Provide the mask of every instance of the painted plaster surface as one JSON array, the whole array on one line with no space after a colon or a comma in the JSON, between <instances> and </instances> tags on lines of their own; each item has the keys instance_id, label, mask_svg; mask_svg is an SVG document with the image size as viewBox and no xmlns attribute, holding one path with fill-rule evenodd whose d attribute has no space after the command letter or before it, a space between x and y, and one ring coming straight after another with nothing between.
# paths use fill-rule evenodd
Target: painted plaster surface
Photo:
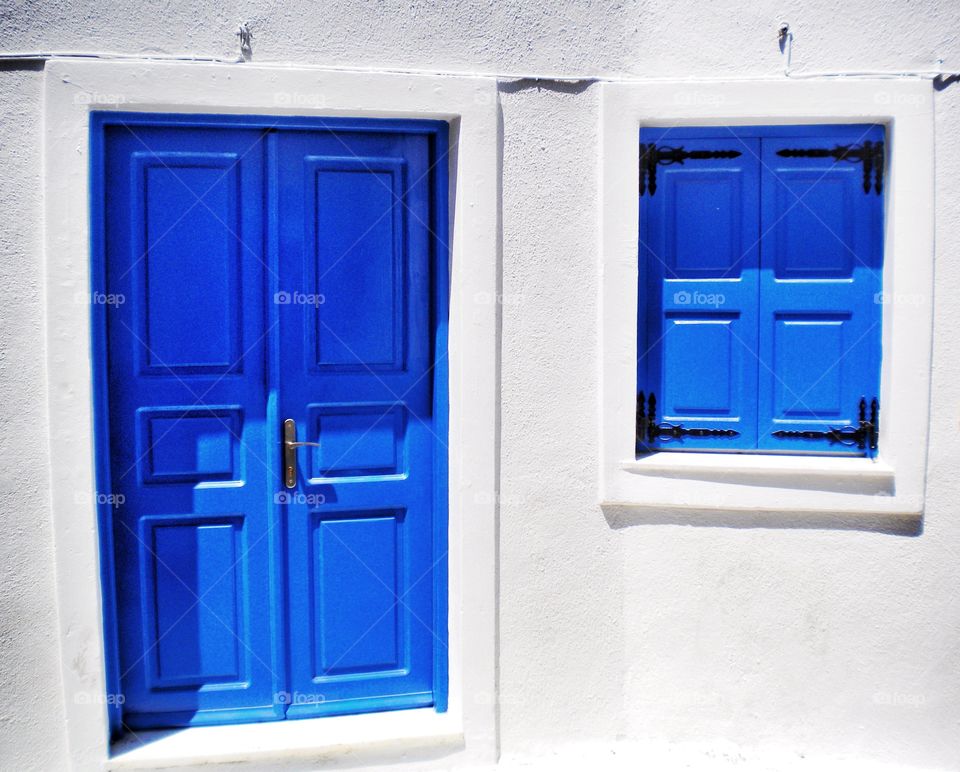
<instances>
[{"instance_id":1,"label":"painted plaster surface","mask_svg":"<svg viewBox=\"0 0 960 772\"><path fill-rule=\"evenodd\" d=\"M846 768L960 769L960 413L960 220L960 84L936 93L937 256L932 401L926 513L918 535L863 529L808 529L695 525L618 523L597 507L597 239L598 93L594 86L508 81L501 84L503 241L500 550L500 732L505 767L583 758L615 766L656 759L711 766L852 764ZM235 22L251 22L254 61L515 74L611 75L650 78L778 76L784 68L775 33L781 19L792 26L794 72L934 69L960 70L957 2L811 3L584 2L386 2L172 2L160 6L56 0L6 3L0 11L3 47L8 50L76 50L235 56ZM35 66L0 67L0 432L0 768L67 769L54 588L46 431L46 401L59 388L42 355L41 73Z\"/></svg>"}]
</instances>

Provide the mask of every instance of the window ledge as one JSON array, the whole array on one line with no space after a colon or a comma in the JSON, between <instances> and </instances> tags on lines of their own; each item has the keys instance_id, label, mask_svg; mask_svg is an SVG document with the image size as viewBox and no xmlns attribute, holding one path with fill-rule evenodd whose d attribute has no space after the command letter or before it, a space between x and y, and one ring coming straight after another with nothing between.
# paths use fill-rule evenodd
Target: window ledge
<instances>
[{"instance_id":1,"label":"window ledge","mask_svg":"<svg viewBox=\"0 0 960 772\"><path fill-rule=\"evenodd\" d=\"M621 460L606 478L609 482L600 499L603 505L658 512L736 512L798 514L916 517L922 514L923 497L902 490L900 475L889 460L830 456L803 456L712 453L656 452L639 458Z\"/></svg>"},{"instance_id":2,"label":"window ledge","mask_svg":"<svg viewBox=\"0 0 960 772\"><path fill-rule=\"evenodd\" d=\"M657 452L621 463L621 468L635 474L739 484L805 489L809 488L850 490L873 495L889 495L893 492L894 468L881 459L855 458L832 456L805 456L717 453Z\"/></svg>"},{"instance_id":3,"label":"window ledge","mask_svg":"<svg viewBox=\"0 0 960 772\"><path fill-rule=\"evenodd\" d=\"M449 713L437 713L431 708L413 710L259 723L195 727L179 730L132 732L113 745L107 769L148 769L213 763L275 761L305 756L331 758L347 754L391 752L406 753L420 749L456 751L463 748L464 740L459 722Z\"/></svg>"}]
</instances>

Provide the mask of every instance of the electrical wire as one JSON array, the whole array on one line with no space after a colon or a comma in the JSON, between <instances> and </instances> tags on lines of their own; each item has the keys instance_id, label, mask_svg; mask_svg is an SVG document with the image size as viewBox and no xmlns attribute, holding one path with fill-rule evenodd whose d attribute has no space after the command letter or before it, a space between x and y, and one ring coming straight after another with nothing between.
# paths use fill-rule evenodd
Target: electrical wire
<instances>
[{"instance_id":1,"label":"electrical wire","mask_svg":"<svg viewBox=\"0 0 960 772\"><path fill-rule=\"evenodd\" d=\"M492 78L504 83L531 82L551 82L571 84L618 83L769 81L770 75L734 76L649 77L645 78L611 75L594 75L543 73L521 73L419 69L408 68L339 66L276 61L272 62L257 62L253 66L275 69L311 69L334 72L355 72L388 73L442 77L461 77ZM178 54L135 54L119 52L79 51L33 51L29 52L0 52L0 62L43 61L54 59L74 59L120 61L212 63L230 65L252 64L243 54L230 58L224 57ZM941 70L888 70L793 72L791 66L792 33L787 32L784 52L786 61L783 76L789 79L901 79L905 78L955 80L960 74Z\"/></svg>"}]
</instances>

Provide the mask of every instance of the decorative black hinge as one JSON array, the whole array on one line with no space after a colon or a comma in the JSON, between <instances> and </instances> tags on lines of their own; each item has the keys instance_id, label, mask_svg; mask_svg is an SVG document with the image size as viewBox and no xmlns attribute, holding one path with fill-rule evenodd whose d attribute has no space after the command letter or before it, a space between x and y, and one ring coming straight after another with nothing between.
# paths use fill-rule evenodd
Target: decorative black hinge
<instances>
[{"instance_id":1,"label":"decorative black hinge","mask_svg":"<svg viewBox=\"0 0 960 772\"><path fill-rule=\"evenodd\" d=\"M656 399L655 394L650 392L648 400L643 392L639 392L637 399L636 430L636 440L638 445L651 444L657 440L679 440L686 436L699 437L733 437L738 436L740 432L730 429L708 428L697 427L693 428L687 428L682 425L656 421Z\"/></svg>"},{"instance_id":2,"label":"decorative black hinge","mask_svg":"<svg viewBox=\"0 0 960 772\"><path fill-rule=\"evenodd\" d=\"M655 143L640 143L640 159L639 192L642 197L648 190L651 196L655 194L657 188L656 173L657 165L683 164L685 160L701 160L738 157L743 153L733 150L685 150L683 146L677 147L662 146L658 148Z\"/></svg>"},{"instance_id":3,"label":"decorative black hinge","mask_svg":"<svg viewBox=\"0 0 960 772\"><path fill-rule=\"evenodd\" d=\"M884 167L884 142L865 141L860 145L837 145L831 149L823 148L797 149L782 149L777 151L777 155L784 157L834 158L836 162L843 161L863 164L863 189L865 193L869 193L872 185L876 194L880 194L882 190Z\"/></svg>"},{"instance_id":4,"label":"decorative black hinge","mask_svg":"<svg viewBox=\"0 0 960 772\"><path fill-rule=\"evenodd\" d=\"M809 430L805 431L793 430L780 430L772 432L772 436L784 439L798 439L821 440L826 439L831 444L839 444L849 447L857 447L862 450L874 451L878 448L879 425L879 407L877 398L871 400L869 421L867 417L867 404L866 399L862 397L859 403L858 414L858 424L839 427L832 427L827 430Z\"/></svg>"}]
</instances>

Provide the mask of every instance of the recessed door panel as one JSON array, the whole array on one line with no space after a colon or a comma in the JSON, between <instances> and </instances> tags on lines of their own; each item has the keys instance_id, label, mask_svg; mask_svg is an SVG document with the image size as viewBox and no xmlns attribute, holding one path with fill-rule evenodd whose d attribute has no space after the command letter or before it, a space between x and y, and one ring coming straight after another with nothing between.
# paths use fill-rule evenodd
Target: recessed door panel
<instances>
[{"instance_id":1,"label":"recessed door panel","mask_svg":"<svg viewBox=\"0 0 960 772\"><path fill-rule=\"evenodd\" d=\"M319 446L311 450L311 482L332 481L337 478L403 474L406 468L405 438L407 409L403 404L370 402L363 404L345 403L308 406L307 432L313 430L310 439L318 440Z\"/></svg>"},{"instance_id":2,"label":"recessed door panel","mask_svg":"<svg viewBox=\"0 0 960 772\"><path fill-rule=\"evenodd\" d=\"M310 566L314 595L314 679L401 669L406 661L402 623L405 617L397 600L403 596L406 562L403 547L403 513L362 512L341 514L332 518L316 517L313 524L313 559Z\"/></svg>"},{"instance_id":3,"label":"recessed door panel","mask_svg":"<svg viewBox=\"0 0 960 772\"><path fill-rule=\"evenodd\" d=\"M242 433L242 408L235 406L226 407L212 406L198 409L190 406L159 408L147 408L139 410L138 443L141 478L145 483L153 483L226 480L242 481L242 453L238 439Z\"/></svg>"},{"instance_id":4,"label":"recessed door panel","mask_svg":"<svg viewBox=\"0 0 960 772\"><path fill-rule=\"evenodd\" d=\"M311 258L306 265L305 280L314 288L317 301L311 308L312 365L318 369L332 371L394 370L403 368L404 330L404 224L408 213L401 202L407 200L404 158L345 155L342 147L335 156L309 156L304 159L307 239Z\"/></svg>"},{"instance_id":5,"label":"recessed door panel","mask_svg":"<svg viewBox=\"0 0 960 772\"><path fill-rule=\"evenodd\" d=\"M144 149L132 154L134 220L132 273L136 282L136 301L143 306L139 320L141 372L159 375L236 372L242 368L239 306L242 253L246 247L242 238L239 153L195 153Z\"/></svg>"},{"instance_id":6,"label":"recessed door panel","mask_svg":"<svg viewBox=\"0 0 960 772\"><path fill-rule=\"evenodd\" d=\"M162 517L143 520L141 563L146 569L142 578L146 595L152 602L145 607L151 612L146 628L151 632L149 647L153 663L151 685L156 688L201 687L207 684L243 681L248 622L243 601L246 566L242 517Z\"/></svg>"}]
</instances>

